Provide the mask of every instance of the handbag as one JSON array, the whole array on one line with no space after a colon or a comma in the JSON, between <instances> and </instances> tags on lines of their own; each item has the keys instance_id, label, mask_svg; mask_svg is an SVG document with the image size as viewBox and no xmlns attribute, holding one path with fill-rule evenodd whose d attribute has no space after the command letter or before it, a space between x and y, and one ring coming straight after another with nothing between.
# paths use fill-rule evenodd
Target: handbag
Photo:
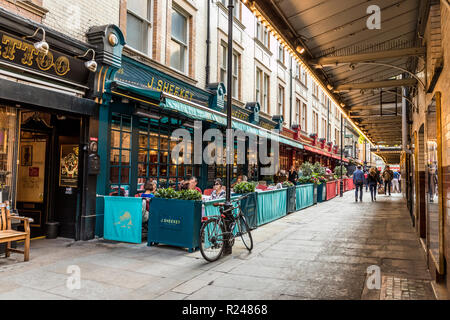
<instances>
[{"instance_id":1,"label":"handbag","mask_svg":"<svg viewBox=\"0 0 450 320\"><path fill-rule=\"evenodd\" d=\"M385 188L384 187L380 185L378 188L378 194L385 194Z\"/></svg>"}]
</instances>

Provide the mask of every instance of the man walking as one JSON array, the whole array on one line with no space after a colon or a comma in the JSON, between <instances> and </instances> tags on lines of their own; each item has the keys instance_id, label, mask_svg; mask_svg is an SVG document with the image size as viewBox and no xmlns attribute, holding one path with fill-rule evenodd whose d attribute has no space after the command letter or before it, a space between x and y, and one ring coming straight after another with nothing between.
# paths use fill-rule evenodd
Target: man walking
<instances>
[{"instance_id":1,"label":"man walking","mask_svg":"<svg viewBox=\"0 0 450 320\"><path fill-rule=\"evenodd\" d=\"M361 166L358 166L356 171L354 172L353 177L353 182L355 186L355 201L358 202L358 192L360 192L360 202L364 201L363 200L363 192L364 178L364 174L361 169Z\"/></svg>"},{"instance_id":2,"label":"man walking","mask_svg":"<svg viewBox=\"0 0 450 320\"><path fill-rule=\"evenodd\" d=\"M394 171L393 173L392 188L394 190L392 190L395 194L396 192L398 193L400 192L399 183L399 179L400 175L398 171Z\"/></svg>"},{"instance_id":3,"label":"man walking","mask_svg":"<svg viewBox=\"0 0 450 320\"><path fill-rule=\"evenodd\" d=\"M388 166L387 165L383 172L382 176L384 181L385 191L386 196L387 194L387 192L389 192L389 196L391 196L391 186L393 178L393 171L389 169L391 168Z\"/></svg>"}]
</instances>

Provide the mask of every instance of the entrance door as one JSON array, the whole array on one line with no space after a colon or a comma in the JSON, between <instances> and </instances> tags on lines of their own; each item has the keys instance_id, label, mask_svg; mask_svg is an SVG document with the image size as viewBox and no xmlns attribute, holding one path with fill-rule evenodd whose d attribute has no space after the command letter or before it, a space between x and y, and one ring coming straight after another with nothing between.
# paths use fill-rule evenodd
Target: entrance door
<instances>
[{"instance_id":1,"label":"entrance door","mask_svg":"<svg viewBox=\"0 0 450 320\"><path fill-rule=\"evenodd\" d=\"M59 222L59 228L58 237L76 238L76 227L77 215L81 209L80 182L79 175L81 171L80 164L80 119L58 116L41 112L23 111L20 137L18 174L17 183L17 199L16 206L21 216L32 217L34 221L31 225L31 236L35 238L46 234L46 222L52 221Z\"/></svg>"},{"instance_id":2,"label":"entrance door","mask_svg":"<svg viewBox=\"0 0 450 320\"><path fill-rule=\"evenodd\" d=\"M49 135L43 131L21 130L20 141L20 154L18 170L17 187L17 208L20 215L32 218L31 229L31 237L37 237L45 234L45 224L47 220L47 200L46 193L48 177L48 166L49 156L48 158Z\"/></svg>"}]
</instances>

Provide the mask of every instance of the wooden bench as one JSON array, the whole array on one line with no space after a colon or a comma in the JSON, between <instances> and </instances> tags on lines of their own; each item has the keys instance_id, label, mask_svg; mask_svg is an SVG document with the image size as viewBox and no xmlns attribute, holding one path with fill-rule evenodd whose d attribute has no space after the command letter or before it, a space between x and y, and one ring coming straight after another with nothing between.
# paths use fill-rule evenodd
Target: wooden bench
<instances>
[{"instance_id":1,"label":"wooden bench","mask_svg":"<svg viewBox=\"0 0 450 320\"><path fill-rule=\"evenodd\" d=\"M6 203L0 203L0 243L6 243L5 256L9 257L11 252L19 253L24 254L24 261L29 261L30 237L30 228L29 224L31 219L26 217L22 217L10 215L10 211ZM22 221L24 224L24 232L13 230L11 227L11 219L16 219ZM20 250L11 248L11 241L18 241L20 240L24 240L24 250Z\"/></svg>"}]
</instances>

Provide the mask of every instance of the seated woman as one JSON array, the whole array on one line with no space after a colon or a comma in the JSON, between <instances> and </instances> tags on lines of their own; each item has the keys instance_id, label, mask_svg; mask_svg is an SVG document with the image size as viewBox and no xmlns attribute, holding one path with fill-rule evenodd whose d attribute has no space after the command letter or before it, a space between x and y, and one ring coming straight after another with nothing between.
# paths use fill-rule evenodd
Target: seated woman
<instances>
[{"instance_id":1,"label":"seated woman","mask_svg":"<svg viewBox=\"0 0 450 320\"><path fill-rule=\"evenodd\" d=\"M151 181L147 181L144 186L144 190L146 190L141 195L142 198L152 198L154 197L154 193L156 190L156 184Z\"/></svg>"},{"instance_id":2,"label":"seated woman","mask_svg":"<svg viewBox=\"0 0 450 320\"><path fill-rule=\"evenodd\" d=\"M211 200L219 199L220 198L224 198L226 194L226 192L223 187L222 182L223 181L219 178L218 177L215 181L211 195Z\"/></svg>"},{"instance_id":3,"label":"seated woman","mask_svg":"<svg viewBox=\"0 0 450 320\"><path fill-rule=\"evenodd\" d=\"M144 193L140 194L140 197L143 198L142 209L142 218L143 228L146 229L147 227L146 221L147 222L149 218L149 200L154 197L154 193L156 190L156 185L157 184L152 181L147 181L144 186Z\"/></svg>"}]
</instances>

